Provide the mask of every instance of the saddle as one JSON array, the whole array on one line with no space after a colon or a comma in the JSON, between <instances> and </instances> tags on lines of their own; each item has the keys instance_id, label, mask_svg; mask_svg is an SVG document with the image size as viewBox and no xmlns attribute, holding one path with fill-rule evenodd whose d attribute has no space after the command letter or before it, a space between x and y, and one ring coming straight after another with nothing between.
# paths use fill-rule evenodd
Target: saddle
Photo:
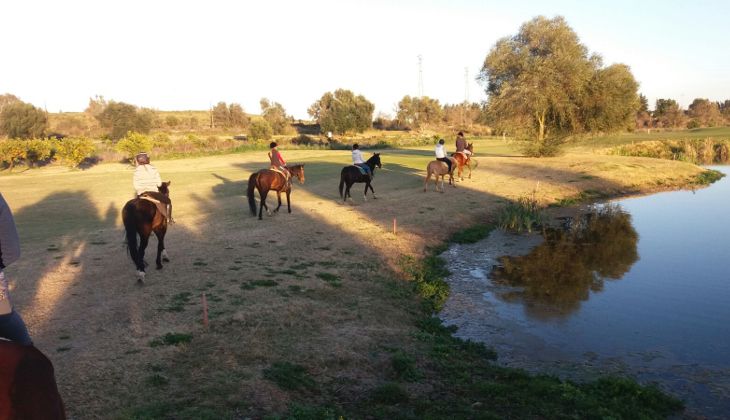
<instances>
[{"instance_id":1,"label":"saddle","mask_svg":"<svg viewBox=\"0 0 730 420\"><path fill-rule=\"evenodd\" d=\"M167 221L171 221L167 207L167 205L154 198L144 193L140 195L139 194L139 198L154 203L158 211Z\"/></svg>"},{"instance_id":2,"label":"saddle","mask_svg":"<svg viewBox=\"0 0 730 420\"><path fill-rule=\"evenodd\" d=\"M355 166L354 164L350 166L357 168L359 170L362 175L371 175L369 171L367 171L364 167L356 165Z\"/></svg>"},{"instance_id":3,"label":"saddle","mask_svg":"<svg viewBox=\"0 0 730 420\"><path fill-rule=\"evenodd\" d=\"M452 154L452 157L456 155L456 154L460 154L462 155L464 160L466 161L469 160L470 156L467 154L461 151L457 151Z\"/></svg>"},{"instance_id":4,"label":"saddle","mask_svg":"<svg viewBox=\"0 0 730 420\"><path fill-rule=\"evenodd\" d=\"M290 181L290 174L288 173L286 173L280 169L274 166L271 166L269 169L283 176L285 180L285 182L289 183Z\"/></svg>"}]
</instances>

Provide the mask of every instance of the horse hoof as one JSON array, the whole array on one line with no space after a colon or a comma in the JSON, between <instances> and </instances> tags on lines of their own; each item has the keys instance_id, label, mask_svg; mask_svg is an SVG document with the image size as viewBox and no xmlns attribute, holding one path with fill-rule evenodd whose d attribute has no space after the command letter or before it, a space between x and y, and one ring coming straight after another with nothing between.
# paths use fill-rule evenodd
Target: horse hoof
<instances>
[{"instance_id":1,"label":"horse hoof","mask_svg":"<svg viewBox=\"0 0 730 420\"><path fill-rule=\"evenodd\" d=\"M163 267L163 265L161 264L157 265L156 268L157 270L161 270Z\"/></svg>"},{"instance_id":2,"label":"horse hoof","mask_svg":"<svg viewBox=\"0 0 730 420\"><path fill-rule=\"evenodd\" d=\"M145 280L146 273L142 271L137 271L137 283L140 284L144 284Z\"/></svg>"},{"instance_id":3,"label":"horse hoof","mask_svg":"<svg viewBox=\"0 0 730 420\"><path fill-rule=\"evenodd\" d=\"M163 257L162 260L164 262L170 262L170 259L167 257Z\"/></svg>"},{"instance_id":4,"label":"horse hoof","mask_svg":"<svg viewBox=\"0 0 730 420\"><path fill-rule=\"evenodd\" d=\"M377 199L377 196L373 195L373 199Z\"/></svg>"}]
</instances>

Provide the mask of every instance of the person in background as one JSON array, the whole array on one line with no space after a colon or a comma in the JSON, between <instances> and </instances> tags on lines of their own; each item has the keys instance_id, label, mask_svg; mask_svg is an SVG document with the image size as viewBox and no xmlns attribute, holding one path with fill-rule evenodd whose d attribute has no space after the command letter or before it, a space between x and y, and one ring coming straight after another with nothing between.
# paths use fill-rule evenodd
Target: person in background
<instances>
[{"instance_id":1,"label":"person in background","mask_svg":"<svg viewBox=\"0 0 730 420\"><path fill-rule=\"evenodd\" d=\"M362 155L362 153L359 149L359 146L356 142L352 147L352 155L353 165L357 166L364 169L369 177L372 178L372 173L370 168L367 164Z\"/></svg>"},{"instance_id":2,"label":"person in background","mask_svg":"<svg viewBox=\"0 0 730 420\"><path fill-rule=\"evenodd\" d=\"M169 223L174 223L172 216L172 207L170 198L159 192L158 187L162 185L162 181L159 173L155 167L150 164L150 160L148 154L144 152L140 152L135 158L137 165L133 178L133 187L138 197L144 197L152 202L164 204L164 206L158 204L158 208Z\"/></svg>"},{"instance_id":3,"label":"person in background","mask_svg":"<svg viewBox=\"0 0 730 420\"><path fill-rule=\"evenodd\" d=\"M448 165L448 172L451 173L452 161L447 156L444 146L445 142L444 139L440 139L438 143L435 148L435 155L438 160L443 162Z\"/></svg>"},{"instance_id":4,"label":"person in background","mask_svg":"<svg viewBox=\"0 0 730 420\"><path fill-rule=\"evenodd\" d=\"M20 256L20 251L19 238L11 211L7 203L0 193L0 337L27 346L32 345L32 341L29 335L26 325L18 312L14 310L10 297L8 280L4 272L5 267L16 261Z\"/></svg>"},{"instance_id":5,"label":"person in background","mask_svg":"<svg viewBox=\"0 0 730 420\"><path fill-rule=\"evenodd\" d=\"M467 157L467 158L471 155L471 151L465 148L468 146L466 139L465 141L464 133L460 131L457 135L456 140L456 152L461 152L468 156Z\"/></svg>"}]
</instances>

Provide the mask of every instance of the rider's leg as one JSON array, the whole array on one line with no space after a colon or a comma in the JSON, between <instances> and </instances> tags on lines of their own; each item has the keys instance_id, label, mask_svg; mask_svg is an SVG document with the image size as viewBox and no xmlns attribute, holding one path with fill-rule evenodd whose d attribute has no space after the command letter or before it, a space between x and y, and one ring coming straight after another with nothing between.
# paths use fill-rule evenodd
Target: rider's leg
<instances>
[{"instance_id":1,"label":"rider's leg","mask_svg":"<svg viewBox=\"0 0 730 420\"><path fill-rule=\"evenodd\" d=\"M32 341L28 333L25 323L20 316L14 309L9 314L0 315L0 337L5 338L22 345L32 345Z\"/></svg>"}]
</instances>

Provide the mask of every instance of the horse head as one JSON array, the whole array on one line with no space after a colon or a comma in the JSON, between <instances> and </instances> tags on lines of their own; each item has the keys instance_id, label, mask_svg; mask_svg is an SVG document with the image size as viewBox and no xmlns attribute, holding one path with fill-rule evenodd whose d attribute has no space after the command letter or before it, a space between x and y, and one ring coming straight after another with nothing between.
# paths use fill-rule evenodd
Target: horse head
<instances>
[{"instance_id":1,"label":"horse head","mask_svg":"<svg viewBox=\"0 0 730 420\"><path fill-rule=\"evenodd\" d=\"M171 181L165 181L167 182L162 182L162 184L158 187L158 191L162 194L166 196L169 196L169 187L171 183Z\"/></svg>"},{"instance_id":2,"label":"horse head","mask_svg":"<svg viewBox=\"0 0 730 420\"><path fill-rule=\"evenodd\" d=\"M298 165L293 165L286 168L290 171L291 175L295 177L299 180L300 184L303 184L305 181L304 168L304 164L296 164Z\"/></svg>"},{"instance_id":3,"label":"horse head","mask_svg":"<svg viewBox=\"0 0 730 420\"><path fill-rule=\"evenodd\" d=\"M382 166L380 158L380 153L374 153L372 157L369 159L368 159L367 163L372 163L373 165L373 167L382 168Z\"/></svg>"},{"instance_id":4,"label":"horse head","mask_svg":"<svg viewBox=\"0 0 730 420\"><path fill-rule=\"evenodd\" d=\"M467 147L466 145L466 150L468 150L473 153L473 143L468 143Z\"/></svg>"}]
</instances>

